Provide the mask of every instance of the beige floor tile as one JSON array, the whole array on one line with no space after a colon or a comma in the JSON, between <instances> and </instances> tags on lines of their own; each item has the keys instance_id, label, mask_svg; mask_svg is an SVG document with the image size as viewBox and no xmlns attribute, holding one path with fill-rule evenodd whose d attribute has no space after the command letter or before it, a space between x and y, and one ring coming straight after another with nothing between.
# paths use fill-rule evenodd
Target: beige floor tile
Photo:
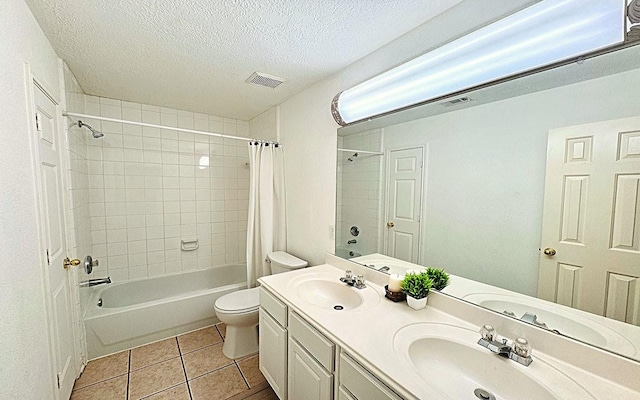
<instances>
[{"instance_id":1,"label":"beige floor tile","mask_svg":"<svg viewBox=\"0 0 640 400\"><path fill-rule=\"evenodd\" d=\"M131 371L141 368L176 357L180 355L175 337L143 346L131 350Z\"/></svg>"},{"instance_id":2,"label":"beige floor tile","mask_svg":"<svg viewBox=\"0 0 640 400\"><path fill-rule=\"evenodd\" d=\"M186 383L178 386L173 387L148 397L145 397L144 400L191 400L190 395Z\"/></svg>"},{"instance_id":3,"label":"beige floor tile","mask_svg":"<svg viewBox=\"0 0 640 400\"><path fill-rule=\"evenodd\" d=\"M178 336L178 341L181 353L184 354L200 349L207 346L219 343L223 341L222 337L214 325L206 328Z\"/></svg>"},{"instance_id":4,"label":"beige floor tile","mask_svg":"<svg viewBox=\"0 0 640 400\"><path fill-rule=\"evenodd\" d=\"M121 375L128 373L129 357L129 350L125 351L95 360L89 362L85 368L81 376L75 381L74 389L77 389Z\"/></svg>"},{"instance_id":5,"label":"beige floor tile","mask_svg":"<svg viewBox=\"0 0 640 400\"><path fill-rule=\"evenodd\" d=\"M222 337L224 339L226 335L226 324L222 323L220 323L215 325Z\"/></svg>"},{"instance_id":6,"label":"beige floor tile","mask_svg":"<svg viewBox=\"0 0 640 400\"><path fill-rule=\"evenodd\" d=\"M189 383L193 400L219 400L231 398L235 395L247 390L248 388L236 365L234 364L190 381Z\"/></svg>"},{"instance_id":7,"label":"beige floor tile","mask_svg":"<svg viewBox=\"0 0 640 400\"><path fill-rule=\"evenodd\" d=\"M188 379L192 379L199 376L228 365L233 364L233 360L226 358L222 352L223 343L219 343L196 351L183 356L184 364Z\"/></svg>"},{"instance_id":8,"label":"beige floor tile","mask_svg":"<svg viewBox=\"0 0 640 400\"><path fill-rule=\"evenodd\" d=\"M97 384L73 391L71 396L71 400L126 400L127 396L127 375L123 375L118 377L98 383Z\"/></svg>"},{"instance_id":9,"label":"beige floor tile","mask_svg":"<svg viewBox=\"0 0 640 400\"><path fill-rule=\"evenodd\" d=\"M278 396L275 393L271 387L268 387L255 394L245 398L247 400L279 400Z\"/></svg>"},{"instance_id":10,"label":"beige floor tile","mask_svg":"<svg viewBox=\"0 0 640 400\"><path fill-rule=\"evenodd\" d=\"M265 382L233 396L226 400L244 400L248 399L253 400L279 400L277 396L273 391L267 382Z\"/></svg>"},{"instance_id":11,"label":"beige floor tile","mask_svg":"<svg viewBox=\"0 0 640 400\"><path fill-rule=\"evenodd\" d=\"M179 384L185 382L185 378L180 358L174 358L169 360L149 366L145 368L134 371L130 373L129 388L129 400L139 399Z\"/></svg>"},{"instance_id":12,"label":"beige floor tile","mask_svg":"<svg viewBox=\"0 0 640 400\"><path fill-rule=\"evenodd\" d=\"M256 355L252 357L241 360L237 362L239 367L241 371L248 383L251 388L257 385L266 381L265 377L264 377L259 368L259 356Z\"/></svg>"}]
</instances>

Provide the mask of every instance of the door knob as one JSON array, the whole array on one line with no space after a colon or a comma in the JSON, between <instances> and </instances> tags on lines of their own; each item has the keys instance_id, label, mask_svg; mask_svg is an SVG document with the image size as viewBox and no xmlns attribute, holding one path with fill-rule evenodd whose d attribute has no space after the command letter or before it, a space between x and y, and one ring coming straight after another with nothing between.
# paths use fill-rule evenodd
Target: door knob
<instances>
[{"instance_id":1,"label":"door knob","mask_svg":"<svg viewBox=\"0 0 640 400\"><path fill-rule=\"evenodd\" d=\"M387 223L387 227L389 228L393 228L395 226L394 222L390 221L388 222Z\"/></svg>"},{"instance_id":2,"label":"door knob","mask_svg":"<svg viewBox=\"0 0 640 400\"><path fill-rule=\"evenodd\" d=\"M554 256L556 254L556 250L552 248L545 248L543 251L544 254L548 256Z\"/></svg>"},{"instance_id":3,"label":"door knob","mask_svg":"<svg viewBox=\"0 0 640 400\"><path fill-rule=\"evenodd\" d=\"M68 257L63 260L63 265L64 269L67 269L71 267L77 266L82 262L78 259L76 259L70 260Z\"/></svg>"}]
</instances>

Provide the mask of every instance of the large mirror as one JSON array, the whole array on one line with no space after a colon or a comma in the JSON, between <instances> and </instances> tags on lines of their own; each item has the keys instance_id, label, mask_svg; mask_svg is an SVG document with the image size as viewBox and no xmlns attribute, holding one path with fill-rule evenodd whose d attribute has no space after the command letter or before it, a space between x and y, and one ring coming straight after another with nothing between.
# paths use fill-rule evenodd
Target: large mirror
<instances>
[{"instance_id":1,"label":"large mirror","mask_svg":"<svg viewBox=\"0 0 640 400\"><path fill-rule=\"evenodd\" d=\"M338 129L336 255L379 269L401 272L404 262L444 269L455 276L444 292L636 360L640 360L640 172L640 46L635 46L458 95L454 98L425 105Z\"/></svg>"}]
</instances>

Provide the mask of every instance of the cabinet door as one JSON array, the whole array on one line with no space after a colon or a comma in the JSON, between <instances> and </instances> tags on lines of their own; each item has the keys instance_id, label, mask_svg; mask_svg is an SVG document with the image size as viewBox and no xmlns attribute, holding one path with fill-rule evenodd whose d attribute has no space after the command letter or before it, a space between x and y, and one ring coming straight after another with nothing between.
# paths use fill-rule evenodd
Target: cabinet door
<instances>
[{"instance_id":1,"label":"cabinet door","mask_svg":"<svg viewBox=\"0 0 640 400\"><path fill-rule=\"evenodd\" d=\"M281 400L287 400L287 331L280 326L270 315L261 308L259 315L259 355L260 369L267 380L275 392Z\"/></svg>"},{"instance_id":2,"label":"cabinet door","mask_svg":"<svg viewBox=\"0 0 640 400\"><path fill-rule=\"evenodd\" d=\"M316 361L293 339L289 339L289 367L288 376L289 400L331 400L333 396L333 380L331 375Z\"/></svg>"}]
</instances>

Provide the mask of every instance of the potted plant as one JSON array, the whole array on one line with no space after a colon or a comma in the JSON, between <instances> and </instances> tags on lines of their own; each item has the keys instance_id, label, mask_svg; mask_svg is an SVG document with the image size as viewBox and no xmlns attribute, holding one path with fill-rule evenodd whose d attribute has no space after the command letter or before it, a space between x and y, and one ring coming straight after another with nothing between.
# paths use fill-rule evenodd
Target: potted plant
<instances>
[{"instance_id":1,"label":"potted plant","mask_svg":"<svg viewBox=\"0 0 640 400\"><path fill-rule=\"evenodd\" d=\"M427 273L423 272L415 273L410 271L404 278L401 284L403 292L407 294L407 302L410 307L416 310L422 309L426 306L428 293L432 286L432 282Z\"/></svg>"},{"instance_id":2,"label":"potted plant","mask_svg":"<svg viewBox=\"0 0 640 400\"><path fill-rule=\"evenodd\" d=\"M428 275L432 282L432 289L440 291L448 285L449 281L449 275L442 269L438 269L429 267L426 271L427 275Z\"/></svg>"}]
</instances>

